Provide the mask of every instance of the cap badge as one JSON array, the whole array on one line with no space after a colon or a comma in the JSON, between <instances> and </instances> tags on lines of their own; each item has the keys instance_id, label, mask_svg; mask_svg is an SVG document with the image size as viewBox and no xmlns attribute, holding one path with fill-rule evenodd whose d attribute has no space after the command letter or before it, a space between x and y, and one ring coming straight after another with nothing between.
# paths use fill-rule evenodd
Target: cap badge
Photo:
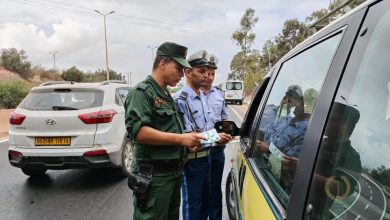
<instances>
[{"instance_id":1,"label":"cap badge","mask_svg":"<svg viewBox=\"0 0 390 220\"><path fill-rule=\"evenodd\" d=\"M207 53L208 52L204 51L202 53L202 59L206 59Z\"/></svg>"}]
</instances>

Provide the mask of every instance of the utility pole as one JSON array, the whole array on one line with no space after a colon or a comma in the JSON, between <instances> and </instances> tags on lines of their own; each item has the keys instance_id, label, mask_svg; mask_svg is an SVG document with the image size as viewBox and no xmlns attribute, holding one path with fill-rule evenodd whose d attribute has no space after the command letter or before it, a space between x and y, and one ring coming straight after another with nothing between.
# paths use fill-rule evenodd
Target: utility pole
<instances>
[{"instance_id":1,"label":"utility pole","mask_svg":"<svg viewBox=\"0 0 390 220\"><path fill-rule=\"evenodd\" d=\"M159 46L150 47L152 46L147 46L150 50L151 48L152 54L152 64L154 61L154 56L155 58L154 49L155 49Z\"/></svg>"},{"instance_id":2,"label":"utility pole","mask_svg":"<svg viewBox=\"0 0 390 220\"><path fill-rule=\"evenodd\" d=\"M131 87L132 85L132 77L131 79L132 72L130 72L128 73L127 74L128 83Z\"/></svg>"},{"instance_id":3,"label":"utility pole","mask_svg":"<svg viewBox=\"0 0 390 220\"><path fill-rule=\"evenodd\" d=\"M98 11L99 10L93 10L97 13L103 16L104 20L104 26L105 42L105 50L106 66L106 70L107 80L109 80L109 72L108 61L108 57L107 40L106 23L106 16L110 14L112 14L116 11L112 11L108 13L104 14Z\"/></svg>"},{"instance_id":4,"label":"utility pole","mask_svg":"<svg viewBox=\"0 0 390 220\"><path fill-rule=\"evenodd\" d=\"M51 54L53 57L54 67L53 67L55 71L56 67L56 60L55 62L56 58L56 55L60 52L56 51L52 51L48 53Z\"/></svg>"},{"instance_id":5,"label":"utility pole","mask_svg":"<svg viewBox=\"0 0 390 220\"><path fill-rule=\"evenodd\" d=\"M270 54L269 50L267 50L268 54L268 70L272 69L271 68L270 58Z\"/></svg>"}]
</instances>

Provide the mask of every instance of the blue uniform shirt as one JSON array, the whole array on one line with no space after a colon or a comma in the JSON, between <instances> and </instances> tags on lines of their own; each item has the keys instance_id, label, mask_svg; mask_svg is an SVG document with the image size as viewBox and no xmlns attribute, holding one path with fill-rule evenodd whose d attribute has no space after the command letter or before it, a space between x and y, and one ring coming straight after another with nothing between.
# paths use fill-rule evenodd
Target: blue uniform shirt
<instances>
[{"instance_id":1,"label":"blue uniform shirt","mask_svg":"<svg viewBox=\"0 0 390 220\"><path fill-rule=\"evenodd\" d=\"M214 123L228 119L227 109L225 104L224 93L223 91L219 89L214 86L212 86L207 94L205 93L207 105L208 105L211 111L212 115L212 119Z\"/></svg>"},{"instance_id":2,"label":"blue uniform shirt","mask_svg":"<svg viewBox=\"0 0 390 220\"><path fill-rule=\"evenodd\" d=\"M184 132L190 132L198 130L198 132L203 132L209 130L213 127L212 114L209 109L206 103L206 98L202 92L198 95L194 92L192 88L186 85L176 93L175 98L178 109L184 116L184 128L185 126ZM187 101L188 107L186 104Z\"/></svg>"},{"instance_id":3,"label":"blue uniform shirt","mask_svg":"<svg viewBox=\"0 0 390 220\"><path fill-rule=\"evenodd\" d=\"M277 147L287 154L287 155L295 157L299 157L299 156L303 141L303 137L307 128L308 124L308 120L293 122L291 116L286 117L281 117L278 121L269 132L265 139L267 143L273 143Z\"/></svg>"}]
</instances>

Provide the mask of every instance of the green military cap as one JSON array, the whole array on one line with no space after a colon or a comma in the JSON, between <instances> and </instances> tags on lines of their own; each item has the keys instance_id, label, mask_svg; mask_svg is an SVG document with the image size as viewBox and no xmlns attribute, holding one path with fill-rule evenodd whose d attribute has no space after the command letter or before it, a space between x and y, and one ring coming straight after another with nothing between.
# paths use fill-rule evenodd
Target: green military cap
<instances>
[{"instance_id":1,"label":"green military cap","mask_svg":"<svg viewBox=\"0 0 390 220\"><path fill-rule=\"evenodd\" d=\"M161 44L157 50L157 56L165 56L173 58L176 61L182 66L187 68L191 68L191 65L186 61L187 49L186 47L179 45L175 43L170 42L166 42L162 44Z\"/></svg>"}]
</instances>

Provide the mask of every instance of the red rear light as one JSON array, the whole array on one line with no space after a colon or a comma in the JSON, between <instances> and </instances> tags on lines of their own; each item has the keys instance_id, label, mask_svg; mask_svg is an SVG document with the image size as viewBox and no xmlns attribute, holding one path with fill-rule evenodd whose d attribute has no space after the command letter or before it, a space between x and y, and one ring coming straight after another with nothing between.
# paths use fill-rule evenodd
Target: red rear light
<instances>
[{"instance_id":1,"label":"red rear light","mask_svg":"<svg viewBox=\"0 0 390 220\"><path fill-rule=\"evenodd\" d=\"M91 124L104 123L108 123L112 121L114 117L115 113L116 114L118 113L116 111L111 109L112 110L105 110L97 112L82 114L78 116L85 124Z\"/></svg>"},{"instance_id":2,"label":"red rear light","mask_svg":"<svg viewBox=\"0 0 390 220\"><path fill-rule=\"evenodd\" d=\"M9 150L9 155L8 153L9 159L9 160L13 160L18 159L24 156L23 155L23 154L17 151Z\"/></svg>"},{"instance_id":3,"label":"red rear light","mask_svg":"<svg viewBox=\"0 0 390 220\"><path fill-rule=\"evenodd\" d=\"M83 156L96 156L107 155L107 151L103 149L98 150L88 151L83 154Z\"/></svg>"},{"instance_id":4,"label":"red rear light","mask_svg":"<svg viewBox=\"0 0 390 220\"><path fill-rule=\"evenodd\" d=\"M18 125L22 124L26 117L25 115L14 112L11 112L9 116L9 123L12 125Z\"/></svg>"}]
</instances>

